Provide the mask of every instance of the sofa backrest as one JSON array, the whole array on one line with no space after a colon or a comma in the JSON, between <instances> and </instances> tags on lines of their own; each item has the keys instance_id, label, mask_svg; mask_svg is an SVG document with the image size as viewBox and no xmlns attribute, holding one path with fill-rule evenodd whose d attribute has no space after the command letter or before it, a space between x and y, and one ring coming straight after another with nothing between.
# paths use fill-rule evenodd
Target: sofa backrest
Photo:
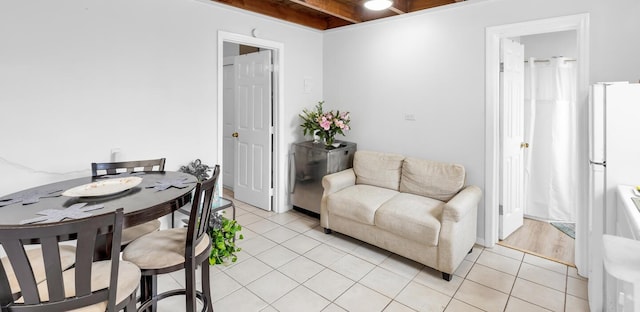
<instances>
[{"instance_id":1,"label":"sofa backrest","mask_svg":"<svg viewBox=\"0 0 640 312\"><path fill-rule=\"evenodd\" d=\"M401 180L399 190L401 192L424 196L447 202L465 186L465 170L464 166L458 164L446 163L407 157L403 161Z\"/></svg>"},{"instance_id":2,"label":"sofa backrest","mask_svg":"<svg viewBox=\"0 0 640 312\"><path fill-rule=\"evenodd\" d=\"M395 190L399 190L401 172L404 156L397 154L385 153L369 151L355 151L354 158L353 167L356 177L356 184L363 184L381 187Z\"/></svg>"}]
</instances>

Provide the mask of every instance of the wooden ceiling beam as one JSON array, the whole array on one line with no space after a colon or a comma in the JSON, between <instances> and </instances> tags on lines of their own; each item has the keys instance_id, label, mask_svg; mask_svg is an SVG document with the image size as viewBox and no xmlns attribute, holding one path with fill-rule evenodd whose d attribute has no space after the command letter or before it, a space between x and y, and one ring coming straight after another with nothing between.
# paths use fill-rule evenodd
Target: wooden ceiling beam
<instances>
[{"instance_id":1,"label":"wooden ceiling beam","mask_svg":"<svg viewBox=\"0 0 640 312\"><path fill-rule=\"evenodd\" d=\"M426 9L444 5L448 4L452 4L456 2L455 0L411 0L408 4L408 12L412 12Z\"/></svg>"},{"instance_id":2,"label":"wooden ceiling beam","mask_svg":"<svg viewBox=\"0 0 640 312\"><path fill-rule=\"evenodd\" d=\"M249 11L269 16L316 29L325 30L329 28L329 20L325 18L310 15L289 6L279 4L273 1L257 0L211 0L211 1L225 4Z\"/></svg>"},{"instance_id":3,"label":"wooden ceiling beam","mask_svg":"<svg viewBox=\"0 0 640 312\"><path fill-rule=\"evenodd\" d=\"M392 6L388 9L399 15L404 14L409 12L408 9L408 1L410 0L394 0L394 2Z\"/></svg>"},{"instance_id":4,"label":"wooden ceiling beam","mask_svg":"<svg viewBox=\"0 0 640 312\"><path fill-rule=\"evenodd\" d=\"M358 10L355 5L344 3L339 1L331 0L289 0L289 1L326 14L348 21L352 23L359 23L363 21L362 17L358 12Z\"/></svg>"}]
</instances>

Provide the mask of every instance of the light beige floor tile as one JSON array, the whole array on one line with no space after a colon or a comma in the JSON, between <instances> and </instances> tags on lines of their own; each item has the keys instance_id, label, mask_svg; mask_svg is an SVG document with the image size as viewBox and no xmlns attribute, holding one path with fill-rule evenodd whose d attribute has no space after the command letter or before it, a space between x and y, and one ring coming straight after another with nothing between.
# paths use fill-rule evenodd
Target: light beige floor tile
<instances>
[{"instance_id":1,"label":"light beige floor tile","mask_svg":"<svg viewBox=\"0 0 640 312\"><path fill-rule=\"evenodd\" d=\"M566 274L562 274L540 267L526 263L522 263L518 276L519 277L538 284L558 290L564 292L566 288Z\"/></svg>"},{"instance_id":2,"label":"light beige floor tile","mask_svg":"<svg viewBox=\"0 0 640 312\"><path fill-rule=\"evenodd\" d=\"M446 307L445 312L481 312L484 311L468 304L463 302L456 299L452 299L448 306Z\"/></svg>"},{"instance_id":3,"label":"light beige floor tile","mask_svg":"<svg viewBox=\"0 0 640 312\"><path fill-rule=\"evenodd\" d=\"M530 254L525 254L523 262L527 263L550 270L554 271L561 274L566 275L567 273L567 265Z\"/></svg>"},{"instance_id":4,"label":"light beige floor tile","mask_svg":"<svg viewBox=\"0 0 640 312\"><path fill-rule=\"evenodd\" d=\"M380 293L390 298L394 298L410 281L410 279L394 273L380 267L375 267L374 269L361 279L359 283Z\"/></svg>"},{"instance_id":5,"label":"light beige floor tile","mask_svg":"<svg viewBox=\"0 0 640 312\"><path fill-rule=\"evenodd\" d=\"M522 261L525 253L521 251L515 249L509 248L499 245L495 244L494 247L490 248L485 248L484 251L492 252L495 253L514 259L518 261Z\"/></svg>"},{"instance_id":6,"label":"light beige floor tile","mask_svg":"<svg viewBox=\"0 0 640 312\"><path fill-rule=\"evenodd\" d=\"M384 311L385 312L416 312L416 310L410 308L396 301L392 301L392 302L388 304Z\"/></svg>"},{"instance_id":7,"label":"light beige floor tile","mask_svg":"<svg viewBox=\"0 0 640 312\"><path fill-rule=\"evenodd\" d=\"M303 233L303 234L321 242L325 242L331 239L333 239L333 235L331 234L326 234L325 235L324 230L321 226L317 226L313 228Z\"/></svg>"},{"instance_id":8,"label":"light beige floor tile","mask_svg":"<svg viewBox=\"0 0 640 312\"><path fill-rule=\"evenodd\" d=\"M262 236L258 236L251 239L239 241L237 244L243 251L249 254L254 256L263 252L277 245L276 243Z\"/></svg>"},{"instance_id":9,"label":"light beige floor tile","mask_svg":"<svg viewBox=\"0 0 640 312\"><path fill-rule=\"evenodd\" d=\"M308 236L302 234L298 234L298 235L282 243L282 245L288 248L301 255L305 253L314 248L320 244L320 242Z\"/></svg>"},{"instance_id":10,"label":"light beige floor tile","mask_svg":"<svg viewBox=\"0 0 640 312\"><path fill-rule=\"evenodd\" d=\"M451 281L447 281L442 278L442 273L434 269L428 267L424 267L417 275L412 281L417 282L430 288L438 291L450 297L452 297L458 289L462 283L463 279L458 277L453 277Z\"/></svg>"},{"instance_id":11,"label":"light beige floor tile","mask_svg":"<svg viewBox=\"0 0 640 312\"><path fill-rule=\"evenodd\" d=\"M355 283L354 281L329 269L325 269L308 280L303 285L330 301L335 300Z\"/></svg>"},{"instance_id":12,"label":"light beige floor tile","mask_svg":"<svg viewBox=\"0 0 640 312\"><path fill-rule=\"evenodd\" d=\"M465 258L465 260L473 262L475 262L483 251L484 249L485 248L479 245L474 245L471 253L466 255Z\"/></svg>"},{"instance_id":13,"label":"light beige floor tile","mask_svg":"<svg viewBox=\"0 0 640 312\"><path fill-rule=\"evenodd\" d=\"M571 312L588 312L590 311L588 301L584 299L578 298L574 296L570 295L566 295L566 310L564 311Z\"/></svg>"},{"instance_id":14,"label":"light beige floor tile","mask_svg":"<svg viewBox=\"0 0 640 312\"><path fill-rule=\"evenodd\" d=\"M521 262L512 258L501 255L496 253L490 252L485 250L477 259L476 263L492 268L505 273L513 275L517 275Z\"/></svg>"},{"instance_id":15,"label":"light beige floor tile","mask_svg":"<svg viewBox=\"0 0 640 312\"><path fill-rule=\"evenodd\" d=\"M355 281L358 281L368 273L376 266L366 261L354 256L350 254L347 254L329 266L333 270Z\"/></svg>"},{"instance_id":16,"label":"light beige floor tile","mask_svg":"<svg viewBox=\"0 0 640 312\"><path fill-rule=\"evenodd\" d=\"M407 278L412 279L417 275L424 266L424 265L398 255L392 254L383 261L379 266L395 273L403 276Z\"/></svg>"},{"instance_id":17,"label":"light beige floor tile","mask_svg":"<svg viewBox=\"0 0 640 312\"><path fill-rule=\"evenodd\" d=\"M373 264L378 265L384 261L391 254L390 252L372 245L364 243L359 246L350 253L354 255Z\"/></svg>"},{"instance_id":18,"label":"light beige floor tile","mask_svg":"<svg viewBox=\"0 0 640 312\"><path fill-rule=\"evenodd\" d=\"M335 232L330 235L334 237L324 242L329 245L337 248L346 252L351 252L363 244L361 241L355 239L345 235Z\"/></svg>"},{"instance_id":19,"label":"light beige floor tile","mask_svg":"<svg viewBox=\"0 0 640 312\"><path fill-rule=\"evenodd\" d=\"M264 218L261 217L249 212L239 215L235 216L238 223L239 224L244 228L253 223L263 220Z\"/></svg>"},{"instance_id":20,"label":"light beige floor tile","mask_svg":"<svg viewBox=\"0 0 640 312\"><path fill-rule=\"evenodd\" d=\"M454 272L454 275L465 278L470 271L474 263L470 261L466 260L463 260L459 266Z\"/></svg>"},{"instance_id":21,"label":"light beige floor tile","mask_svg":"<svg viewBox=\"0 0 640 312\"><path fill-rule=\"evenodd\" d=\"M339 297L335 301L336 304L351 312L370 312L383 311L391 300L391 299L364 286L356 283Z\"/></svg>"},{"instance_id":22,"label":"light beige floor tile","mask_svg":"<svg viewBox=\"0 0 640 312\"><path fill-rule=\"evenodd\" d=\"M333 303L332 303L323 310L321 311L324 312L347 312L347 311Z\"/></svg>"},{"instance_id":23,"label":"light beige floor tile","mask_svg":"<svg viewBox=\"0 0 640 312\"><path fill-rule=\"evenodd\" d=\"M256 233L245 227L242 227L242 229L239 233L240 235L241 233L243 237L242 240L237 239L237 243L239 243L241 241L245 241L256 237L260 235Z\"/></svg>"},{"instance_id":24,"label":"light beige floor tile","mask_svg":"<svg viewBox=\"0 0 640 312\"><path fill-rule=\"evenodd\" d=\"M227 270L224 272L242 285L246 285L255 280L263 276L273 270L273 269L266 264L259 260L254 258L252 258L238 264Z\"/></svg>"},{"instance_id":25,"label":"light beige floor tile","mask_svg":"<svg viewBox=\"0 0 640 312\"><path fill-rule=\"evenodd\" d=\"M467 279L502 292L508 294L510 293L515 281L515 276L484 266L480 264L475 264L467 276Z\"/></svg>"},{"instance_id":26,"label":"light beige floor tile","mask_svg":"<svg viewBox=\"0 0 640 312\"><path fill-rule=\"evenodd\" d=\"M522 300L515 297L510 297L506 307L505 312L548 312L551 311L539 306ZM573 310L568 310L566 311L570 312Z\"/></svg>"},{"instance_id":27,"label":"light beige floor tile","mask_svg":"<svg viewBox=\"0 0 640 312\"><path fill-rule=\"evenodd\" d=\"M579 275L577 269L578 268L572 267L568 267L568 276L579 279L583 280L587 280L588 279L584 277Z\"/></svg>"},{"instance_id":28,"label":"light beige floor tile","mask_svg":"<svg viewBox=\"0 0 640 312\"><path fill-rule=\"evenodd\" d=\"M503 311L507 303L508 295L499 291L493 289L479 284L469 280L465 280L454 297L456 299L483 310L492 312L495 311Z\"/></svg>"},{"instance_id":29,"label":"light beige floor tile","mask_svg":"<svg viewBox=\"0 0 640 312\"><path fill-rule=\"evenodd\" d=\"M277 310L271 306L269 306L261 310L259 311L261 312L278 312L278 310Z\"/></svg>"},{"instance_id":30,"label":"light beige floor tile","mask_svg":"<svg viewBox=\"0 0 640 312\"><path fill-rule=\"evenodd\" d=\"M329 246L325 244L321 244L304 254L304 256L318 263L328 267L329 266L344 256L346 253L334 247Z\"/></svg>"},{"instance_id":31,"label":"light beige floor tile","mask_svg":"<svg viewBox=\"0 0 640 312\"><path fill-rule=\"evenodd\" d=\"M210 282L211 288L211 293L212 301L215 302L228 295L236 291L243 286L230 277L226 273L218 274L211 278Z\"/></svg>"},{"instance_id":32,"label":"light beige floor tile","mask_svg":"<svg viewBox=\"0 0 640 312\"><path fill-rule=\"evenodd\" d=\"M263 218L269 218L274 216L278 214L272 211L269 211L262 209L257 208L251 211L251 212Z\"/></svg>"},{"instance_id":33,"label":"light beige floor tile","mask_svg":"<svg viewBox=\"0 0 640 312\"><path fill-rule=\"evenodd\" d=\"M298 233L294 231L282 226L279 226L263 234L264 236L265 237L279 244L280 244L292 238L297 235L299 235Z\"/></svg>"},{"instance_id":34,"label":"light beige floor tile","mask_svg":"<svg viewBox=\"0 0 640 312\"><path fill-rule=\"evenodd\" d=\"M277 269L279 271L291 278L295 280L299 283L303 283L313 276L322 271L325 267L303 256L301 256L284 265Z\"/></svg>"},{"instance_id":35,"label":"light beige floor tile","mask_svg":"<svg viewBox=\"0 0 640 312\"><path fill-rule=\"evenodd\" d=\"M321 311L330 304L330 302L302 285L296 288L275 302L272 306L281 312L299 312L303 311L308 312ZM241 311L239 310L227 310L230 311Z\"/></svg>"},{"instance_id":36,"label":"light beige floor tile","mask_svg":"<svg viewBox=\"0 0 640 312\"><path fill-rule=\"evenodd\" d=\"M259 234L263 234L276 228L280 226L280 225L267 219L262 219L262 220L255 222L252 223L245 226L244 227L248 228L253 231Z\"/></svg>"},{"instance_id":37,"label":"light beige floor tile","mask_svg":"<svg viewBox=\"0 0 640 312\"><path fill-rule=\"evenodd\" d=\"M218 301L213 303L213 307L215 311L259 311L264 308L267 307L267 303L262 300L254 294L249 291L245 288L242 288L225 297Z\"/></svg>"},{"instance_id":38,"label":"light beige floor tile","mask_svg":"<svg viewBox=\"0 0 640 312\"><path fill-rule=\"evenodd\" d=\"M280 245L277 245L255 256L255 257L273 268L277 268L300 256L292 251Z\"/></svg>"},{"instance_id":39,"label":"light beige floor tile","mask_svg":"<svg viewBox=\"0 0 640 312\"><path fill-rule=\"evenodd\" d=\"M418 311L443 311L451 299L452 298L421 284L412 281L396 296L395 301L396 301Z\"/></svg>"},{"instance_id":40,"label":"light beige floor tile","mask_svg":"<svg viewBox=\"0 0 640 312\"><path fill-rule=\"evenodd\" d=\"M272 303L299 285L296 281L286 276L278 271L274 270L247 285L247 288L253 293L268 303Z\"/></svg>"},{"instance_id":41,"label":"light beige floor tile","mask_svg":"<svg viewBox=\"0 0 640 312\"><path fill-rule=\"evenodd\" d=\"M289 212L279 213L267 218L271 221L279 224L282 225L289 223L301 217L298 213L291 211L287 211Z\"/></svg>"},{"instance_id":42,"label":"light beige floor tile","mask_svg":"<svg viewBox=\"0 0 640 312\"><path fill-rule=\"evenodd\" d=\"M587 285L587 281L586 280L570 277L568 277L567 280L567 291L566 289L567 294L575 296L582 299L588 299Z\"/></svg>"},{"instance_id":43,"label":"light beige floor tile","mask_svg":"<svg viewBox=\"0 0 640 312\"><path fill-rule=\"evenodd\" d=\"M314 220L303 217L302 217L295 220L284 225L285 226L295 231L302 233L306 232L310 230L319 225L319 220Z\"/></svg>"},{"instance_id":44,"label":"light beige floor tile","mask_svg":"<svg viewBox=\"0 0 640 312\"><path fill-rule=\"evenodd\" d=\"M565 293L525 280L521 278L517 278L511 294L513 296L528 302L533 303L553 311L563 311L564 305Z\"/></svg>"}]
</instances>

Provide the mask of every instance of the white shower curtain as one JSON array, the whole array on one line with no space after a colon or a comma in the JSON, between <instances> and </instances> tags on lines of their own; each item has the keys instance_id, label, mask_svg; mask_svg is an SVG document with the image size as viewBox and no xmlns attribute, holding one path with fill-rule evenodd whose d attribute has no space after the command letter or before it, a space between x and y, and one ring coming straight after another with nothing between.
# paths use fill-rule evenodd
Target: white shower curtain
<instances>
[{"instance_id":1,"label":"white shower curtain","mask_svg":"<svg viewBox=\"0 0 640 312\"><path fill-rule=\"evenodd\" d=\"M578 165L577 119L576 86L577 74L575 62L567 61L566 58L559 57L542 62L535 62L535 58L530 58L525 70L525 141L529 143L529 148L525 150L525 215L534 218L549 221L575 222L578 187Z\"/></svg>"}]
</instances>

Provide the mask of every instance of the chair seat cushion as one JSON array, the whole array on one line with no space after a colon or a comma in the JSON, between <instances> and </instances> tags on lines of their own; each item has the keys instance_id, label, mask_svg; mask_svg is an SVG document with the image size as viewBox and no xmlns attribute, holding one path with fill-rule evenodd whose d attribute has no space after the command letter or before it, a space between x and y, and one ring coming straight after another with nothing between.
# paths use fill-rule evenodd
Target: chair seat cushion
<instances>
[{"instance_id":1,"label":"chair seat cushion","mask_svg":"<svg viewBox=\"0 0 640 312\"><path fill-rule=\"evenodd\" d=\"M375 219L375 225L387 231L406 238L431 246L437 246L438 242L441 225L441 217L444 205L444 202L426 197L404 193L400 193L391 199L383 204L376 212Z\"/></svg>"},{"instance_id":2,"label":"chair seat cushion","mask_svg":"<svg viewBox=\"0 0 640 312\"><path fill-rule=\"evenodd\" d=\"M27 256L31 264L36 283L42 282L46 278L45 273L43 257L41 248L35 248L27 251ZM76 250L74 246L66 245L60 245L59 248L60 252L61 264L62 269L64 270L72 266L75 262L75 252ZM6 272L12 294L19 293L21 290L14 272L9 260L8 257L3 257L1 260Z\"/></svg>"},{"instance_id":3,"label":"chair seat cushion","mask_svg":"<svg viewBox=\"0 0 640 312\"><path fill-rule=\"evenodd\" d=\"M120 261L117 280L116 304L122 302L137 290L141 276L140 269L135 265L126 261ZM110 278L111 260L105 260L92 263L92 269L91 290L95 291L109 287ZM65 295L67 298L75 296L75 267L63 272L63 279L65 290ZM105 312L107 307L107 302L105 301L93 305L73 310L75 312ZM38 285L38 290L42 301L47 301L49 297L46 279ZM23 302L23 297L15 301L19 303Z\"/></svg>"},{"instance_id":4,"label":"chair seat cushion","mask_svg":"<svg viewBox=\"0 0 640 312\"><path fill-rule=\"evenodd\" d=\"M183 227L153 232L131 242L123 251L122 258L135 264L142 269L160 269L174 266L185 262L185 247L187 228ZM209 236L205 234L203 238L196 247L196 255L201 254L209 246L210 242Z\"/></svg>"},{"instance_id":5,"label":"chair seat cushion","mask_svg":"<svg viewBox=\"0 0 640 312\"><path fill-rule=\"evenodd\" d=\"M361 184L349 187L332 194L327 197L327 205L328 209L331 214L349 219L364 224L374 225L375 214L377 209L385 202L395 196L398 192L390 189L368 185Z\"/></svg>"},{"instance_id":6,"label":"chair seat cushion","mask_svg":"<svg viewBox=\"0 0 640 312\"><path fill-rule=\"evenodd\" d=\"M155 231L159 230L161 223L160 221L156 219L148 222L131 227L125 228L123 229L121 242L122 246L129 244L132 241L142 236Z\"/></svg>"}]
</instances>

